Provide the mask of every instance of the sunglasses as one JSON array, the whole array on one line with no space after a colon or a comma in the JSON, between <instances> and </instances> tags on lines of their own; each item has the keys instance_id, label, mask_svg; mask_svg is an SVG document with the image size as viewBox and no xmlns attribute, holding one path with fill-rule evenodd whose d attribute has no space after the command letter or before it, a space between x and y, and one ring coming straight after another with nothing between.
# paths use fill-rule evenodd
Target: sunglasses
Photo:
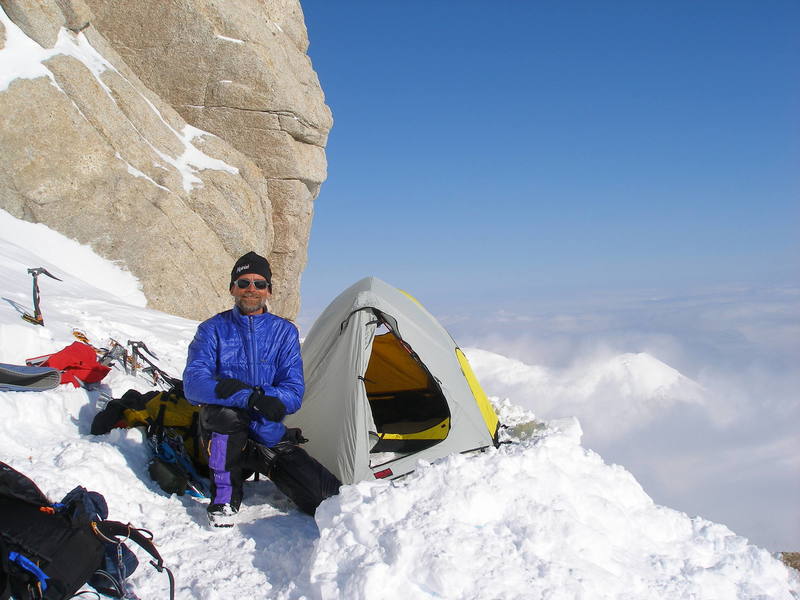
<instances>
[{"instance_id":1,"label":"sunglasses","mask_svg":"<svg viewBox=\"0 0 800 600\"><path fill-rule=\"evenodd\" d=\"M252 283L257 290L263 290L267 288L269 284L269 282L265 280L256 280L240 279L236 279L235 283L239 289L248 289Z\"/></svg>"}]
</instances>

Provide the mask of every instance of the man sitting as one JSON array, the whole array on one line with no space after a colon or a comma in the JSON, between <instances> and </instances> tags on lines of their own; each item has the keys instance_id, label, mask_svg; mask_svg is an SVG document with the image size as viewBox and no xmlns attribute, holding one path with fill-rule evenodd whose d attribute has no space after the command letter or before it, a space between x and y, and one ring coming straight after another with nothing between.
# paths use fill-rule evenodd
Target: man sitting
<instances>
[{"instance_id":1,"label":"man sitting","mask_svg":"<svg viewBox=\"0 0 800 600\"><path fill-rule=\"evenodd\" d=\"M236 261L231 273L230 290L235 306L201 323L189 348L183 379L185 396L191 402L201 406L200 420L203 443L208 453L211 476L211 503L207 510L212 526L228 527L233 525L242 500L243 481L253 470L265 474L305 512L312 514L321 501L338 492L341 482L297 445L304 441L299 430L286 428L282 422L285 415L296 412L300 408L304 389L303 368L297 328L289 321L268 312L267 303L272 293L270 265L267 260L254 252L249 252Z\"/></svg>"}]
</instances>

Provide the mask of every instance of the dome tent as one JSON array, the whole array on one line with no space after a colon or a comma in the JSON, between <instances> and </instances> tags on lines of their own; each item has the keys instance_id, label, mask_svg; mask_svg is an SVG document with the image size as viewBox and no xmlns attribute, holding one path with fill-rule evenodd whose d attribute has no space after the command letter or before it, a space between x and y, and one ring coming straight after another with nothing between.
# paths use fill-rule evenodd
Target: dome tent
<instances>
[{"instance_id":1,"label":"dome tent","mask_svg":"<svg viewBox=\"0 0 800 600\"><path fill-rule=\"evenodd\" d=\"M359 281L339 295L317 319L302 345L306 388L302 409L284 420L287 426L301 428L310 441L305 446L307 451L347 485L365 479L397 477L412 471L418 459L433 460L454 453L480 449L497 444L498 418L473 373L464 355L444 328L416 299L376 278L369 277Z\"/></svg>"}]
</instances>

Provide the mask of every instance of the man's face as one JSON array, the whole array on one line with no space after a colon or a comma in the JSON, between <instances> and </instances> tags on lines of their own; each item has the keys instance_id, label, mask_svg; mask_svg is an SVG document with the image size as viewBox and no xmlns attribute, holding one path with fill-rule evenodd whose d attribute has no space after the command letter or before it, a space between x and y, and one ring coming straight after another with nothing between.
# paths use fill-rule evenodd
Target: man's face
<instances>
[{"instance_id":1,"label":"man's face","mask_svg":"<svg viewBox=\"0 0 800 600\"><path fill-rule=\"evenodd\" d=\"M231 288L231 294L234 298L235 304L240 310L245 315L262 313L271 294L268 286L263 289L257 289L252 282L256 281L267 282L263 276L256 274L244 274L236 280ZM248 282L249 286L244 289L240 287L239 282Z\"/></svg>"}]
</instances>

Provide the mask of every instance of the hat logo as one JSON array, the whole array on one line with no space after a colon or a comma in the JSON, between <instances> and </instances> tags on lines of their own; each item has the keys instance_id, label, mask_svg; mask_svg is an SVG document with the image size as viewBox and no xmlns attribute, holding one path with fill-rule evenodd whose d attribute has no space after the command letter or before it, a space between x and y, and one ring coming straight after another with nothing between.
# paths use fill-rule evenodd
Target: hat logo
<instances>
[{"instance_id":1,"label":"hat logo","mask_svg":"<svg viewBox=\"0 0 800 600\"><path fill-rule=\"evenodd\" d=\"M242 265L238 267L237 267L236 271L237 273L250 268L250 264L245 264L247 265Z\"/></svg>"}]
</instances>

